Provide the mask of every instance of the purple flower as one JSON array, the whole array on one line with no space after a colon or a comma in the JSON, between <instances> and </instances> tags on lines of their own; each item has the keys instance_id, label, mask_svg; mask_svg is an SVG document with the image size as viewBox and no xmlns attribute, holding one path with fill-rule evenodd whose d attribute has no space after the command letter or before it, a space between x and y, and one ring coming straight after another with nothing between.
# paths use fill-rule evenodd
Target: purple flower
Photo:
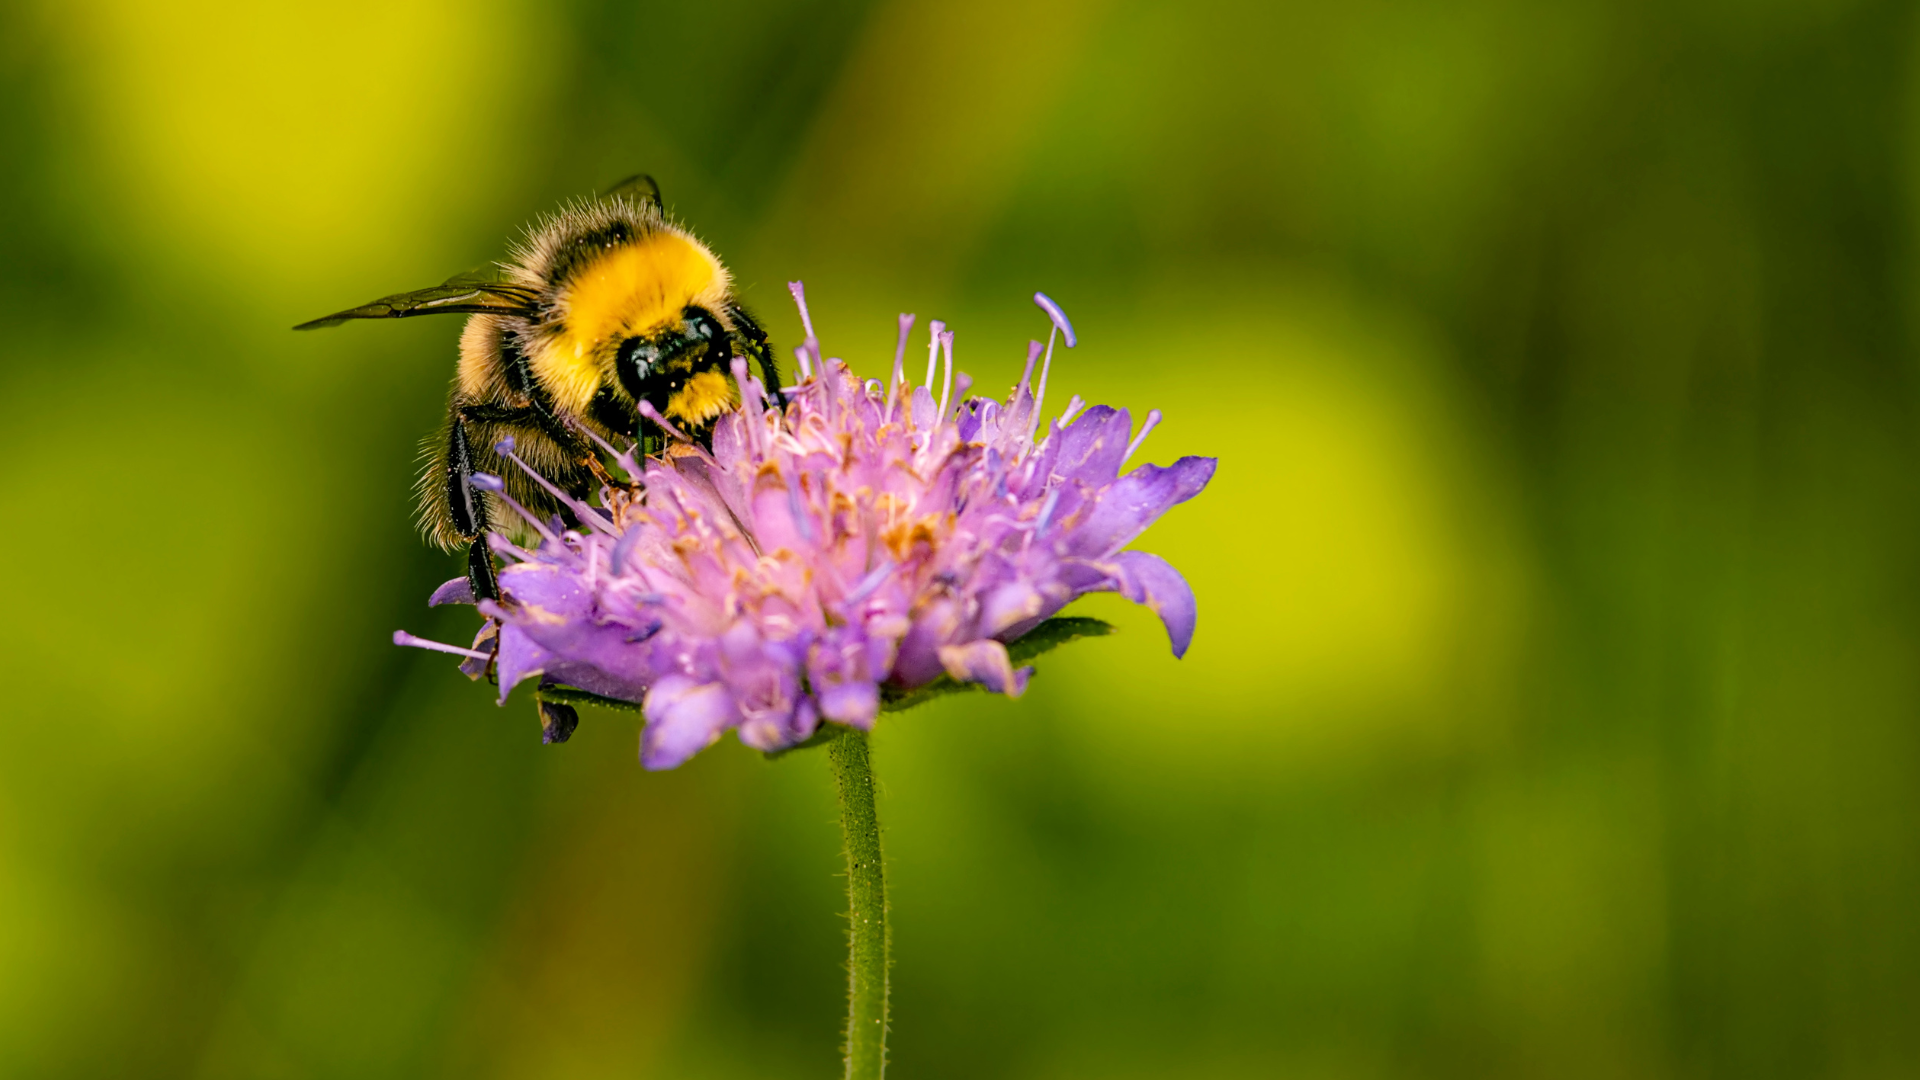
<instances>
[{"instance_id":1,"label":"purple flower","mask_svg":"<svg viewBox=\"0 0 1920 1080\"><path fill-rule=\"evenodd\" d=\"M479 605L493 621L467 654L469 672L480 671L495 644L501 697L527 677L569 685L643 706L642 762L650 769L675 767L731 729L755 749L778 750L806 741L824 720L869 730L886 698L946 677L1017 697L1032 669L1014 667L1006 647L1083 594L1110 590L1151 608L1164 621L1176 656L1184 654L1195 630L1195 599L1183 578L1164 559L1126 547L1168 509L1202 491L1216 469L1214 458L1186 457L1169 466L1122 467L1160 418L1152 411L1136 435L1127 411L1071 400L1060 418L1037 432L1053 348L1049 339L1037 389L1030 378L1043 347L1030 346L1026 375L1005 402L966 396L970 380L952 370L952 334L934 322L926 381L911 387L901 368L912 317L902 315L893 375L887 384L858 378L838 359L822 359L798 285L794 286L809 339L796 353L802 378L779 409L740 358L732 362L744 404L717 424L710 449L678 439L657 459L614 453L632 484L602 491L600 507L575 506L578 530L532 521L542 540L529 552L495 536L503 600ZM1071 346L1076 339L1057 305L1035 295ZM433 601L471 600L451 581ZM667 423L643 405L648 419L674 434Z\"/></svg>"}]
</instances>

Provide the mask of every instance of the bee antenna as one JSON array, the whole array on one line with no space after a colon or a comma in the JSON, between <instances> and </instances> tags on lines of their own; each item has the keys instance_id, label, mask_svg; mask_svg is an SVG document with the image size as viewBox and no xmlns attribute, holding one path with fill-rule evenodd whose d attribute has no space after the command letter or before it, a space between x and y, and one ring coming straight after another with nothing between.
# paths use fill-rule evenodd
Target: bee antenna
<instances>
[{"instance_id":1,"label":"bee antenna","mask_svg":"<svg viewBox=\"0 0 1920 1080\"><path fill-rule=\"evenodd\" d=\"M598 197L603 200L613 199L624 196L631 197L643 203L651 203L658 209L664 209L664 204L660 189L653 177L645 173L640 173L628 177L611 186L605 193Z\"/></svg>"}]
</instances>

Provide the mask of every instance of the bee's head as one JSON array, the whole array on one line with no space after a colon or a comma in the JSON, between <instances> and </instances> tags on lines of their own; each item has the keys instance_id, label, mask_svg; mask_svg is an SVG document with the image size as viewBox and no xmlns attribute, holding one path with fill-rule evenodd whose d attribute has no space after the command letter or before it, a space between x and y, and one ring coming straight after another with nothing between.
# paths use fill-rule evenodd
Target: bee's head
<instances>
[{"instance_id":1,"label":"bee's head","mask_svg":"<svg viewBox=\"0 0 1920 1080\"><path fill-rule=\"evenodd\" d=\"M711 312L689 305L675 323L646 334L627 337L620 342L615 357L615 373L621 385L636 402L648 401L663 413L700 427L727 408L734 392L726 376L730 354L728 332Z\"/></svg>"},{"instance_id":2,"label":"bee's head","mask_svg":"<svg viewBox=\"0 0 1920 1080\"><path fill-rule=\"evenodd\" d=\"M724 369L726 357L721 355L727 340L726 331L712 314L698 307L687 307L678 320L649 333L627 337L619 343L615 356L615 372L623 388L637 400L658 389L661 378L713 365L715 360Z\"/></svg>"}]
</instances>

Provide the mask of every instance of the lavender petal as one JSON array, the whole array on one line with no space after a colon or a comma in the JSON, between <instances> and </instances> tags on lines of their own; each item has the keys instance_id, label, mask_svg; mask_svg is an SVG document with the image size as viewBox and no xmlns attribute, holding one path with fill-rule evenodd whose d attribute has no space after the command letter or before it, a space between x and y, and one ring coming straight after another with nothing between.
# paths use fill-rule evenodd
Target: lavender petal
<instances>
[{"instance_id":1,"label":"lavender petal","mask_svg":"<svg viewBox=\"0 0 1920 1080\"><path fill-rule=\"evenodd\" d=\"M1176 658L1183 657L1191 644L1197 621L1197 604L1192 590L1181 574L1161 557L1145 552L1130 551L1122 553L1106 564L1116 584L1116 590L1131 601L1147 606L1160 617L1169 635L1173 653Z\"/></svg>"},{"instance_id":2,"label":"lavender petal","mask_svg":"<svg viewBox=\"0 0 1920 1080\"><path fill-rule=\"evenodd\" d=\"M647 723L642 735L641 762L649 771L673 768L716 741L737 715L726 686L716 683L701 683L689 677L676 675L663 678L648 692L643 708Z\"/></svg>"}]
</instances>

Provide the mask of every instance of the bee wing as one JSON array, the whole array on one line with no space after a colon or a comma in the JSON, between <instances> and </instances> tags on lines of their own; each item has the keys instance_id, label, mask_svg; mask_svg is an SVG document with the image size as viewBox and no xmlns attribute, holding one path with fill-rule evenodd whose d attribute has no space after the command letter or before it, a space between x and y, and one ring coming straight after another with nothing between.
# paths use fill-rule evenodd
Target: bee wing
<instances>
[{"instance_id":1,"label":"bee wing","mask_svg":"<svg viewBox=\"0 0 1920 1080\"><path fill-rule=\"evenodd\" d=\"M293 329L306 330L336 326L350 320L363 319L398 318L439 313L491 313L528 316L533 313L537 298L530 289L509 284L467 280L475 275L462 274L438 286L386 296L368 303L298 325Z\"/></svg>"},{"instance_id":2,"label":"bee wing","mask_svg":"<svg viewBox=\"0 0 1920 1080\"><path fill-rule=\"evenodd\" d=\"M451 276L443 283L441 287L460 286L491 286L512 284L504 267L496 263L487 263Z\"/></svg>"},{"instance_id":3,"label":"bee wing","mask_svg":"<svg viewBox=\"0 0 1920 1080\"><path fill-rule=\"evenodd\" d=\"M597 198L604 200L625 197L641 204L651 203L657 210L663 207L662 197L657 182L649 175L643 173L629 177L617 183Z\"/></svg>"}]
</instances>

